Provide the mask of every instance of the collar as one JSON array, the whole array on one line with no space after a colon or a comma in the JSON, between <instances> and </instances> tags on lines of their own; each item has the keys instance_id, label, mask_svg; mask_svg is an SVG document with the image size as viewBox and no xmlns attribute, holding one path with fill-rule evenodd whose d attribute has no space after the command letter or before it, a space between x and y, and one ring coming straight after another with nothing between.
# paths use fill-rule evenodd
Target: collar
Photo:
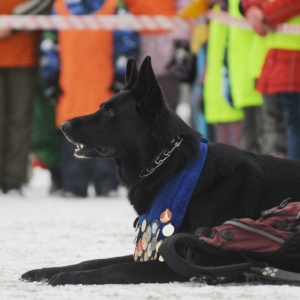
<instances>
[{"instance_id":1,"label":"collar","mask_svg":"<svg viewBox=\"0 0 300 300\"><path fill-rule=\"evenodd\" d=\"M136 226L137 235L135 241L135 246L134 257L135 261L144 261L158 259L158 249L164 238L172 235L177 232L182 223L184 217L193 192L202 171L207 155L208 147L207 140L203 139L200 143L200 151L198 157L182 171L167 182L157 194L151 207L146 214L139 216ZM163 260L161 256L159 260Z\"/></svg>"},{"instance_id":2,"label":"collar","mask_svg":"<svg viewBox=\"0 0 300 300\"><path fill-rule=\"evenodd\" d=\"M169 149L164 150L157 156L154 159L149 167L145 169L143 169L139 176L140 180L142 180L154 172L159 166L163 164L163 163L172 153L177 147L179 147L183 139L179 136L176 136L175 139L172 140Z\"/></svg>"}]
</instances>

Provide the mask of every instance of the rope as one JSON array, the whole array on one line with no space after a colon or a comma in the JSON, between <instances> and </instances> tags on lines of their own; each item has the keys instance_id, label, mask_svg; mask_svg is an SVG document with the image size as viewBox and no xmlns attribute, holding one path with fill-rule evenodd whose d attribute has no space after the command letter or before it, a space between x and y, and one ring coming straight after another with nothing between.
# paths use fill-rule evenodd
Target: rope
<instances>
[{"instance_id":1,"label":"rope","mask_svg":"<svg viewBox=\"0 0 300 300\"><path fill-rule=\"evenodd\" d=\"M93 30L114 30L118 29L141 30L170 30L184 28L189 28L197 23L196 19L189 20L176 17L163 16L159 15L153 16L143 15L139 16L127 15L109 15L95 16L91 15L79 16L56 16L34 15L19 16L9 15L2 15L0 18L0 29L29 30L48 30L53 29L60 30L67 29L84 30L88 29ZM214 12L210 11L204 16L209 20L213 20L226 25L236 26L244 29L251 30L251 27L246 19L242 18L233 17L226 13L222 12ZM275 31L286 34L300 34L300 24L289 24L285 23L277 26ZM198 22L203 22L203 17Z\"/></svg>"}]
</instances>

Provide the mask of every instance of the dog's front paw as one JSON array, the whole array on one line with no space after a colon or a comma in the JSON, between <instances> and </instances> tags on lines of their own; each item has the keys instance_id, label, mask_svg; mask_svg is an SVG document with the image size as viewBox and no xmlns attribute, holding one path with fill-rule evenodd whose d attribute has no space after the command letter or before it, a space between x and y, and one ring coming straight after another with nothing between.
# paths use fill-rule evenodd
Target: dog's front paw
<instances>
[{"instance_id":1,"label":"dog's front paw","mask_svg":"<svg viewBox=\"0 0 300 300\"><path fill-rule=\"evenodd\" d=\"M25 273L21 276L21 280L25 280L30 282L37 281L46 281L48 280L56 274L58 273L56 269L57 268L41 268L43 269L38 269L29 271Z\"/></svg>"},{"instance_id":2,"label":"dog's front paw","mask_svg":"<svg viewBox=\"0 0 300 300\"><path fill-rule=\"evenodd\" d=\"M48 284L54 286L72 284L74 285L79 284L87 284L84 276L82 276L81 272L64 272L55 275L49 279Z\"/></svg>"}]
</instances>

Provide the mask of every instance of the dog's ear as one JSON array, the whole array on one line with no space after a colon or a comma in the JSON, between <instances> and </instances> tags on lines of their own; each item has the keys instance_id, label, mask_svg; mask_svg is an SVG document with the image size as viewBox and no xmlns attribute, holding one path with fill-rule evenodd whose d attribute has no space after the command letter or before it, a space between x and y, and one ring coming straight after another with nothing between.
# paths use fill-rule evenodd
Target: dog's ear
<instances>
[{"instance_id":1,"label":"dog's ear","mask_svg":"<svg viewBox=\"0 0 300 300\"><path fill-rule=\"evenodd\" d=\"M135 59L131 57L131 58L128 59L126 67L126 83L123 89L126 90L131 90L134 85L137 79L138 73L136 61Z\"/></svg>"},{"instance_id":2,"label":"dog's ear","mask_svg":"<svg viewBox=\"0 0 300 300\"><path fill-rule=\"evenodd\" d=\"M161 112L163 112L165 105L164 96L155 76L151 63L151 57L147 56L142 63L138 76L137 80L133 88L132 87L132 92L136 95L137 101L137 108L142 115L154 116L159 117Z\"/></svg>"}]
</instances>

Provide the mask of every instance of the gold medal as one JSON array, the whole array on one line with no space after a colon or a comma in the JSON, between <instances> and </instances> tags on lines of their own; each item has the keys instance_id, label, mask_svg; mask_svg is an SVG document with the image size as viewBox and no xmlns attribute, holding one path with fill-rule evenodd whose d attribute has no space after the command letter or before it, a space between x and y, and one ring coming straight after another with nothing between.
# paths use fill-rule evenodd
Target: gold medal
<instances>
[{"instance_id":1,"label":"gold medal","mask_svg":"<svg viewBox=\"0 0 300 300\"><path fill-rule=\"evenodd\" d=\"M145 231L147 226L147 222L145 218L144 221L142 223L141 227L141 231L144 232Z\"/></svg>"},{"instance_id":2,"label":"gold medal","mask_svg":"<svg viewBox=\"0 0 300 300\"><path fill-rule=\"evenodd\" d=\"M145 261L149 261L149 257L147 251L145 251L143 256L144 260Z\"/></svg>"},{"instance_id":3,"label":"gold medal","mask_svg":"<svg viewBox=\"0 0 300 300\"><path fill-rule=\"evenodd\" d=\"M156 251L157 253L163 241L161 240L157 242L156 247Z\"/></svg>"},{"instance_id":4,"label":"gold medal","mask_svg":"<svg viewBox=\"0 0 300 300\"><path fill-rule=\"evenodd\" d=\"M143 250L146 250L148 245L147 235L145 231L142 237L142 246Z\"/></svg>"}]
</instances>

